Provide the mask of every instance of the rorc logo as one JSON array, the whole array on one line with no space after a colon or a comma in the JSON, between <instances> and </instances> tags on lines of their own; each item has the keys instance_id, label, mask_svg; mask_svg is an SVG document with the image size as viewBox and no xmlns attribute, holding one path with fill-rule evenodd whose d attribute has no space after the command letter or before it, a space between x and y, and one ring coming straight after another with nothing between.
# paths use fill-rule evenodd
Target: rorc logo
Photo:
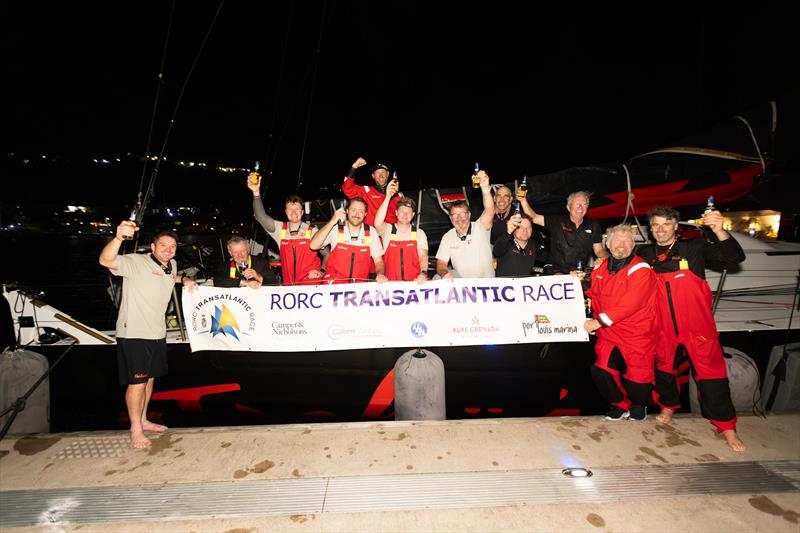
<instances>
[{"instance_id":1,"label":"rorc logo","mask_svg":"<svg viewBox=\"0 0 800 533\"><path fill-rule=\"evenodd\" d=\"M415 338L421 338L427 335L428 330L426 324L422 322L417 321L412 324L410 330L412 334Z\"/></svg>"},{"instance_id":2,"label":"rorc logo","mask_svg":"<svg viewBox=\"0 0 800 533\"><path fill-rule=\"evenodd\" d=\"M190 321L192 329L196 334L209 335L213 338L221 337L241 342L241 335L250 336L255 330L255 314L251 306L241 298L233 297L211 297L203 300L194 306Z\"/></svg>"}]
</instances>

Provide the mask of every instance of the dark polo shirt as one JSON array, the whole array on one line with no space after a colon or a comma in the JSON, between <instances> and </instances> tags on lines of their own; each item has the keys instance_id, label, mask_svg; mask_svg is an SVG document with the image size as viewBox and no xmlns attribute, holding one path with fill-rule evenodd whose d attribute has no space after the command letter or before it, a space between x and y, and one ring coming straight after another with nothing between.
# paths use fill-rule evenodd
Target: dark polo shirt
<instances>
[{"instance_id":1,"label":"dark polo shirt","mask_svg":"<svg viewBox=\"0 0 800 533\"><path fill-rule=\"evenodd\" d=\"M550 256L555 274L566 274L575 269L579 260L588 272L591 268L590 261L594 254L593 244L602 242L602 232L599 222L584 218L580 227L576 227L574 223L570 220L569 216L544 215L544 227L549 231L551 242Z\"/></svg>"}]
</instances>

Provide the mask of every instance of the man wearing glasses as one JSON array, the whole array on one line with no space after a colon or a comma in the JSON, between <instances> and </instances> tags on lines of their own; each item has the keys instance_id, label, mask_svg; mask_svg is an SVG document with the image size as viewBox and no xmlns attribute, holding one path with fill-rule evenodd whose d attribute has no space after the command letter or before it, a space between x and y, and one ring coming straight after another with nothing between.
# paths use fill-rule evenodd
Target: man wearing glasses
<instances>
[{"instance_id":1,"label":"man wearing glasses","mask_svg":"<svg viewBox=\"0 0 800 533\"><path fill-rule=\"evenodd\" d=\"M469 208L464 201L456 201L449 207L451 221L454 227L443 236L436 254L436 272L442 279L463 278L486 278L495 276L492 261L492 252L490 242L490 236L495 210L494 202L492 197L489 177L483 170L479 174L482 194L483 210L478 220L471 222ZM448 263L452 263L453 271L448 268Z\"/></svg>"}]
</instances>

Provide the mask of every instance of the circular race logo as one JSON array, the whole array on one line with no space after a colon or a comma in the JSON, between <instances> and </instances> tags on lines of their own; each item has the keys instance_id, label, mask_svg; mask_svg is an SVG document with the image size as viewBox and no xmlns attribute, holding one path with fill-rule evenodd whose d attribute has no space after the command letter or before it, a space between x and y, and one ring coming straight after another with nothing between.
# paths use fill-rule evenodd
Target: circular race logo
<instances>
[{"instance_id":1,"label":"circular race logo","mask_svg":"<svg viewBox=\"0 0 800 533\"><path fill-rule=\"evenodd\" d=\"M415 338L420 338L424 337L427 333L427 326L423 322L414 322L411 326L410 330L412 334Z\"/></svg>"}]
</instances>

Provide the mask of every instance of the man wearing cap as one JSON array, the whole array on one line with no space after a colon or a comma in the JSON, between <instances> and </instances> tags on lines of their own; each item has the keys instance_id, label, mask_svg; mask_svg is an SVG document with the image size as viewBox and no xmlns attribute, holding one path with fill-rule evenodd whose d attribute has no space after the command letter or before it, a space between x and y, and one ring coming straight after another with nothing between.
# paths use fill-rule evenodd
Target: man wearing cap
<instances>
[{"instance_id":1,"label":"man wearing cap","mask_svg":"<svg viewBox=\"0 0 800 533\"><path fill-rule=\"evenodd\" d=\"M372 166L371 174L375 184L374 186L368 186L356 185L354 177L356 170L368 163L360 156L352 165L346 176L342 186L343 193L349 198L363 198L367 203L367 212L365 222L368 226L374 226L375 215L386 197L386 187L388 183L390 174L388 166L378 162ZM386 216L385 222L391 224L397 223L396 210L398 201L403 195L399 192L391 197Z\"/></svg>"}]
</instances>

